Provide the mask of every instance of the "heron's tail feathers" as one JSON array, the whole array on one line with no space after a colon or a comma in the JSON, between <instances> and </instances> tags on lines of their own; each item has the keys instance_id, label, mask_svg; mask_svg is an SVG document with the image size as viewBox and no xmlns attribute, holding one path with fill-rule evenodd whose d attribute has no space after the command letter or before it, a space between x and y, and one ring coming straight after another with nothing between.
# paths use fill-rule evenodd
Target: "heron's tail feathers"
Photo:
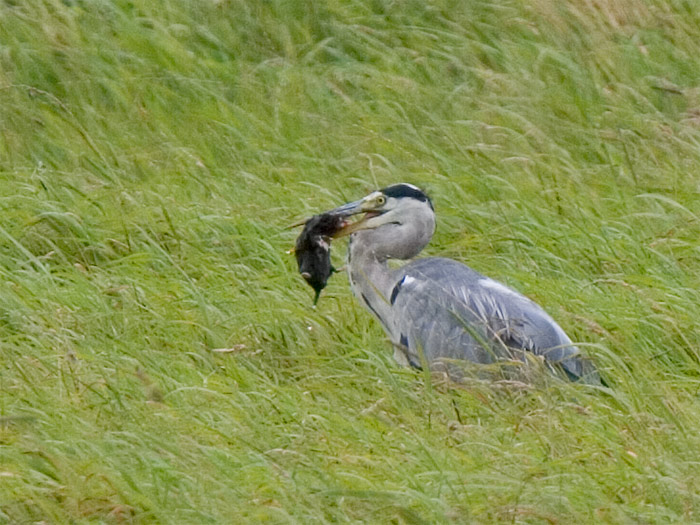
<instances>
[{"instance_id":1,"label":"heron's tail feathers","mask_svg":"<svg viewBox=\"0 0 700 525\"><path fill-rule=\"evenodd\" d=\"M574 382L579 382L594 386L608 386L601 377L594 364L587 358L580 356L574 356L566 359L558 363L558 367L562 370L568 379Z\"/></svg>"}]
</instances>

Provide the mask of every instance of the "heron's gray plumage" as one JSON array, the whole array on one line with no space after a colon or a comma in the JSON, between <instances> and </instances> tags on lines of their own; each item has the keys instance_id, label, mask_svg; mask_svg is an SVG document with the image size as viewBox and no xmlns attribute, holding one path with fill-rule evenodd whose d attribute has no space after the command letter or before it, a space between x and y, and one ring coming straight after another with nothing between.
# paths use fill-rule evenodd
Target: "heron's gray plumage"
<instances>
[{"instance_id":1,"label":"heron's gray plumage","mask_svg":"<svg viewBox=\"0 0 700 525\"><path fill-rule=\"evenodd\" d=\"M593 365L579 354L579 350L561 328L540 306L514 290L483 275L456 261L443 258L424 258L415 260L393 270L386 262L390 259L406 260L416 256L431 239L435 226L435 217L430 200L413 185L399 184L374 193L362 200L337 209L344 213L368 211L368 216L353 229L348 254L349 277L353 292L378 319L397 350L394 355L402 363L418 367L451 360L464 360L487 365L503 359L525 360L525 353L542 356L549 365L563 370L568 377L598 384L599 378Z\"/></svg>"}]
</instances>

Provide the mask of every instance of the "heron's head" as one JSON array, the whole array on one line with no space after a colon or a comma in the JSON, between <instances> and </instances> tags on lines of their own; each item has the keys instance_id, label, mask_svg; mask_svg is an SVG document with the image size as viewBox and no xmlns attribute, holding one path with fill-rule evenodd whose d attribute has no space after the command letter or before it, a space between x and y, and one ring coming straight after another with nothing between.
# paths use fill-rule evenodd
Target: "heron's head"
<instances>
[{"instance_id":1,"label":"heron's head","mask_svg":"<svg viewBox=\"0 0 700 525\"><path fill-rule=\"evenodd\" d=\"M424 192L415 186L405 183L399 183L371 193L360 200L346 204L327 213L347 217L362 213L366 213L360 220L348 224L336 232L332 237L337 238L356 233L376 247L381 247L388 257L404 259L416 256L429 241L435 231L435 217L432 202Z\"/></svg>"}]
</instances>

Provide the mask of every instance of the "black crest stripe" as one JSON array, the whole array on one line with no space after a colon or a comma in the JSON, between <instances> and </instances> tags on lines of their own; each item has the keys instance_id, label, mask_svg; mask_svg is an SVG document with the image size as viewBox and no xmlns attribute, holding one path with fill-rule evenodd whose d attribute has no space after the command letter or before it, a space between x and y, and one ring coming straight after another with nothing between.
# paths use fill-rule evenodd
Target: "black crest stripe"
<instances>
[{"instance_id":1,"label":"black crest stripe","mask_svg":"<svg viewBox=\"0 0 700 525\"><path fill-rule=\"evenodd\" d=\"M432 202L428 196L421 190L413 186L401 183L403 184L396 184L382 189L381 192L388 197L399 198L412 198L422 202L427 202L432 209Z\"/></svg>"}]
</instances>

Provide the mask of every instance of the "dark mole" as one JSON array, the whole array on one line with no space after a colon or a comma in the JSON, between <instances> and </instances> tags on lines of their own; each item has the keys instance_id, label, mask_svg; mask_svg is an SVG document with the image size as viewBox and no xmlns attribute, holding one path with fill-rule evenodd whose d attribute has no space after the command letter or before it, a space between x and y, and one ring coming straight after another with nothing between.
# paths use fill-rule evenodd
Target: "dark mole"
<instances>
[{"instance_id":1,"label":"dark mole","mask_svg":"<svg viewBox=\"0 0 700 525\"><path fill-rule=\"evenodd\" d=\"M331 264L330 251L331 236L343 227L345 222L342 217L330 214L320 214L314 216L307 221L303 230L296 241L295 254L300 274L315 291L314 305L316 304L321 292L325 287L330 276L335 270Z\"/></svg>"}]
</instances>

